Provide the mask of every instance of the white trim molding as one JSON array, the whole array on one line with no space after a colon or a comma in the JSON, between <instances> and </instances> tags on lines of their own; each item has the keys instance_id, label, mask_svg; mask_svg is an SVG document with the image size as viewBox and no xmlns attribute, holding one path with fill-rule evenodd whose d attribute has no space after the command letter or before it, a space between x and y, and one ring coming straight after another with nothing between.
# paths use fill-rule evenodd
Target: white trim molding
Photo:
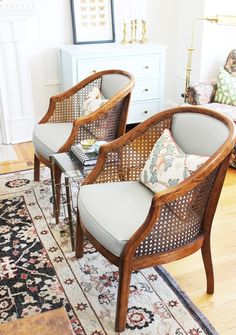
<instances>
[{"instance_id":1,"label":"white trim molding","mask_svg":"<svg viewBox=\"0 0 236 335\"><path fill-rule=\"evenodd\" d=\"M15 20L22 19L26 19L31 16L35 13L36 4L36 0L1 0L0 3L0 20L12 21Z\"/></svg>"},{"instance_id":2,"label":"white trim molding","mask_svg":"<svg viewBox=\"0 0 236 335\"><path fill-rule=\"evenodd\" d=\"M33 104L31 78L27 52L27 47L28 43L27 39L30 32L30 26L28 23L31 17L35 14L37 1L35 0L2 0L0 3L0 70L1 74L0 79L0 124L1 136L0 141L5 144L22 142L31 140L31 136L35 120Z\"/></svg>"}]
</instances>

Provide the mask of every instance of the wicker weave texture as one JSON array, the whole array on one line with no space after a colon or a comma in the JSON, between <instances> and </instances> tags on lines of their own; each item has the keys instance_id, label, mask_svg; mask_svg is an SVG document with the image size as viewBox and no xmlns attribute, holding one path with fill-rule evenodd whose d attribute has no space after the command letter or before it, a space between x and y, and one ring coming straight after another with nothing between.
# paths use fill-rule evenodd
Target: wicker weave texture
<instances>
[{"instance_id":1,"label":"wicker weave texture","mask_svg":"<svg viewBox=\"0 0 236 335\"><path fill-rule=\"evenodd\" d=\"M202 229L202 220L215 179L217 172L217 168L200 184L187 193L182 197L177 198L177 199L162 206L159 218L149 234L141 243L136 252L136 257L139 256L149 255L174 249L178 247L183 246L190 242L195 240L200 234Z\"/></svg>"},{"instance_id":2,"label":"wicker weave texture","mask_svg":"<svg viewBox=\"0 0 236 335\"><path fill-rule=\"evenodd\" d=\"M140 256L149 255L174 249L195 240L201 232L201 228L202 220L213 185L218 170L215 170L199 185L188 192L184 196L180 197L175 200L164 205L161 209L160 215L156 223L151 231L136 250L136 257ZM170 117L148 127L137 137L112 152L108 152L105 165L95 181L95 183L117 182L122 181L139 180L140 174L151 151L155 143L166 128L171 128L172 118Z\"/></svg>"},{"instance_id":3,"label":"wicker weave texture","mask_svg":"<svg viewBox=\"0 0 236 335\"><path fill-rule=\"evenodd\" d=\"M48 121L50 123L61 123L72 122L76 119L83 115L83 104L86 98L91 91L93 87L98 87L100 90L101 84L101 78L98 79L91 82L80 90L75 93L66 99L56 102L56 104L55 109L53 114Z\"/></svg>"},{"instance_id":4,"label":"wicker weave texture","mask_svg":"<svg viewBox=\"0 0 236 335\"><path fill-rule=\"evenodd\" d=\"M102 140L109 141L114 140L117 136L117 132L118 126L122 113L121 113L124 106L125 98L118 102L117 105L112 108L106 113L99 117L100 118L95 119L83 126L78 129L78 134L75 142L78 143L82 140L89 138L92 138L96 140Z\"/></svg>"},{"instance_id":5,"label":"wicker weave texture","mask_svg":"<svg viewBox=\"0 0 236 335\"><path fill-rule=\"evenodd\" d=\"M138 180L141 172L150 153L154 145L157 140L161 135L166 128L170 128L171 126L172 119L168 118L151 126L151 127L145 129L145 131L133 140L127 143L115 151L108 153L107 159L102 171L95 181L95 183L116 182L124 180L130 181L131 180Z\"/></svg>"}]
</instances>

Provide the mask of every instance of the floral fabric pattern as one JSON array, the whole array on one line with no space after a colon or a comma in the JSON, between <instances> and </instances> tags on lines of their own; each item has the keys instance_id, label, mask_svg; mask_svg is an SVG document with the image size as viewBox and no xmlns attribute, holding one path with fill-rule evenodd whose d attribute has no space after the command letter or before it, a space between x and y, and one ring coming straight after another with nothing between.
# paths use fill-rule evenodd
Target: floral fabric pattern
<instances>
[{"instance_id":1,"label":"floral fabric pattern","mask_svg":"<svg viewBox=\"0 0 236 335\"><path fill-rule=\"evenodd\" d=\"M94 112L104 104L108 101L108 100L104 98L101 92L98 87L93 87L93 88L86 98L83 104L83 112L85 116L90 114L90 113Z\"/></svg>"},{"instance_id":2,"label":"floral fabric pattern","mask_svg":"<svg viewBox=\"0 0 236 335\"><path fill-rule=\"evenodd\" d=\"M199 105L211 103L213 101L215 93L217 86L215 81L211 81L213 82L200 82L194 83L189 86L187 90L187 102L190 104L195 105Z\"/></svg>"},{"instance_id":3,"label":"floral fabric pattern","mask_svg":"<svg viewBox=\"0 0 236 335\"><path fill-rule=\"evenodd\" d=\"M200 156L194 155L188 155L183 152L174 141L170 132L168 129L165 129L163 133L157 141L153 148L141 173L140 177L140 181L153 191L154 193L162 191L172 186L175 186L188 177L204 163L209 157Z\"/></svg>"},{"instance_id":4,"label":"floral fabric pattern","mask_svg":"<svg viewBox=\"0 0 236 335\"><path fill-rule=\"evenodd\" d=\"M52 205L49 201L52 195L48 168L41 169L42 182L33 182L33 173L28 171L9 175L0 176L0 241L1 245L0 256L0 323L9 322L18 318L30 316L63 306L67 312L75 335L115 335L114 329L118 282L119 277L118 268L110 263L97 252L89 242L85 241L85 253L82 259L76 259L71 249L69 231L64 222L65 217L60 217L60 224L56 225L52 215ZM132 274L127 322L124 335L151 335L182 334L217 335L216 331L206 320L199 310L190 303L182 291L162 267L156 269L151 268L140 271L136 271ZM27 181L17 183L17 179Z\"/></svg>"},{"instance_id":5,"label":"floral fabric pattern","mask_svg":"<svg viewBox=\"0 0 236 335\"><path fill-rule=\"evenodd\" d=\"M233 49L229 54L226 61L224 68L225 70L233 76L236 77L236 49Z\"/></svg>"}]
</instances>

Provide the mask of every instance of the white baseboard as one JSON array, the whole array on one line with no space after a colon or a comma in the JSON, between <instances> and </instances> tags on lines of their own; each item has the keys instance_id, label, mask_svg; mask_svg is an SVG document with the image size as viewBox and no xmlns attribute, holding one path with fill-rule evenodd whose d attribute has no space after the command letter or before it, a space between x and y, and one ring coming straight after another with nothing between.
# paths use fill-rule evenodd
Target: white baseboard
<instances>
[{"instance_id":1,"label":"white baseboard","mask_svg":"<svg viewBox=\"0 0 236 335\"><path fill-rule=\"evenodd\" d=\"M15 144L30 141L32 141L32 136L33 130L35 123L35 121L33 117L23 117L21 118L8 120L9 132L6 145L7 144Z\"/></svg>"}]
</instances>

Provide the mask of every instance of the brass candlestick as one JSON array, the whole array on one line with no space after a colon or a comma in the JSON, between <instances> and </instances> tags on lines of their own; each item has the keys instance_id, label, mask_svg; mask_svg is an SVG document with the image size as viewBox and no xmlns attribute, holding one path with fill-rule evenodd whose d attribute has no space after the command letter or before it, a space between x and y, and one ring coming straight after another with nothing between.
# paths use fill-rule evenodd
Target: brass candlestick
<instances>
[{"instance_id":1,"label":"brass candlestick","mask_svg":"<svg viewBox=\"0 0 236 335\"><path fill-rule=\"evenodd\" d=\"M138 42L137 37L137 29L138 21L136 18L134 21L134 43L137 43Z\"/></svg>"},{"instance_id":2,"label":"brass candlestick","mask_svg":"<svg viewBox=\"0 0 236 335\"><path fill-rule=\"evenodd\" d=\"M134 28L135 30L134 24L134 20L131 20L131 38L129 42L131 44L135 43L134 42Z\"/></svg>"},{"instance_id":3,"label":"brass candlestick","mask_svg":"<svg viewBox=\"0 0 236 335\"><path fill-rule=\"evenodd\" d=\"M128 43L127 36L127 25L125 21L123 24L123 38L121 42L123 44L127 44Z\"/></svg>"},{"instance_id":4,"label":"brass candlestick","mask_svg":"<svg viewBox=\"0 0 236 335\"><path fill-rule=\"evenodd\" d=\"M142 20L142 37L140 41L138 42L142 44L149 42L148 41L148 40L146 36L147 32L147 28L146 21L144 20Z\"/></svg>"}]
</instances>

